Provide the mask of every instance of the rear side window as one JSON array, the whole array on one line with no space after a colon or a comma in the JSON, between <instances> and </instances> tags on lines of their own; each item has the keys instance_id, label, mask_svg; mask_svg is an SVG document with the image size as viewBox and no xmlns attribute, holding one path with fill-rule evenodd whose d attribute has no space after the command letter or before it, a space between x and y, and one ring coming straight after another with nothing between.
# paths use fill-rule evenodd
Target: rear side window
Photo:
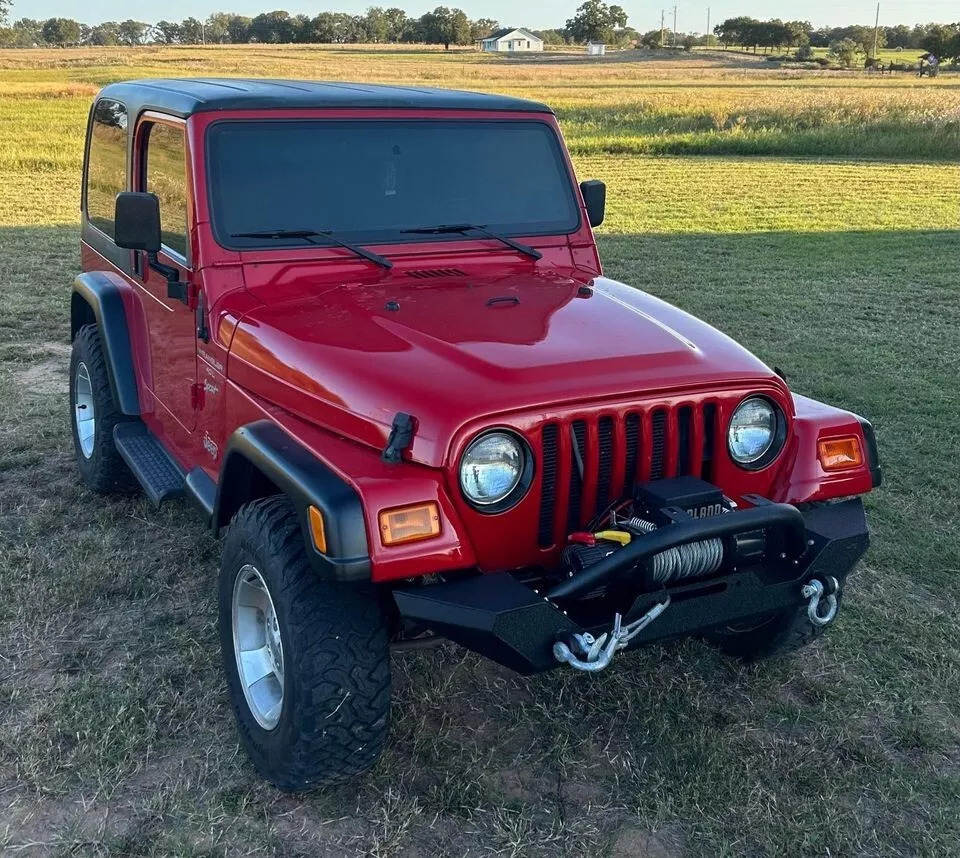
<instances>
[{"instance_id":1,"label":"rear side window","mask_svg":"<svg viewBox=\"0 0 960 858\"><path fill-rule=\"evenodd\" d=\"M87 165L86 214L91 223L111 238L114 238L115 197L126 188L127 116L126 108L118 102L103 98L95 105L89 145Z\"/></svg>"},{"instance_id":2,"label":"rear side window","mask_svg":"<svg viewBox=\"0 0 960 858\"><path fill-rule=\"evenodd\" d=\"M153 193L159 198L162 234L161 239L165 248L187 260L188 250L186 169L184 132L182 128L156 122L149 127L146 146L144 174L144 190Z\"/></svg>"}]
</instances>

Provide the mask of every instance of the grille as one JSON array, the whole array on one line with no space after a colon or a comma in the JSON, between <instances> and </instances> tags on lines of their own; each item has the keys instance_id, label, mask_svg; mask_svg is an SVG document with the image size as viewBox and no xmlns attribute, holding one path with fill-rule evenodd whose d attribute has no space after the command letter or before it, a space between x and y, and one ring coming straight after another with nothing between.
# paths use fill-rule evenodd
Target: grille
<instances>
[{"instance_id":1,"label":"grille","mask_svg":"<svg viewBox=\"0 0 960 858\"><path fill-rule=\"evenodd\" d=\"M598 414L566 421L551 421L543 425L541 435L542 476L538 534L539 545L545 549L561 543L567 534L581 529L622 497L628 496L637 482L689 475L710 480L717 410L714 403L697 403L670 408L661 406L615 414Z\"/></svg>"}]
</instances>

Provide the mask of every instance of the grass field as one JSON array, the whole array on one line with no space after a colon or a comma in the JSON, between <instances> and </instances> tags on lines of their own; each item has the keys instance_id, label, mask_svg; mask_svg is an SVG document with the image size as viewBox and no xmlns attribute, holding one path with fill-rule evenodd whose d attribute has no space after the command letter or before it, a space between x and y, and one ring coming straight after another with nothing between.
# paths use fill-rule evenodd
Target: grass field
<instances>
[{"instance_id":1,"label":"grass field","mask_svg":"<svg viewBox=\"0 0 960 858\"><path fill-rule=\"evenodd\" d=\"M748 60L688 58L603 63L514 63L462 53L252 47L231 49L0 52L0 404L0 724L0 855L529 856L960 856L960 304L956 275L960 236L960 81L785 74ZM732 663L697 641L644 650L594 679L563 673L523 680L452 647L394 656L394 730L381 766L352 787L297 797L281 796L258 781L237 746L220 673L213 588L219 549L182 504L156 512L142 499L102 500L81 489L73 469L67 412L68 284L78 266L78 191L83 123L92 93L107 81L137 76L216 73L411 81L530 95L556 105L581 175L608 181L611 214L598 239L608 274L673 301L717 325L786 371L796 389L865 413L878 429L887 482L868 502L875 541L831 634L795 659L748 668Z\"/></svg>"}]
</instances>

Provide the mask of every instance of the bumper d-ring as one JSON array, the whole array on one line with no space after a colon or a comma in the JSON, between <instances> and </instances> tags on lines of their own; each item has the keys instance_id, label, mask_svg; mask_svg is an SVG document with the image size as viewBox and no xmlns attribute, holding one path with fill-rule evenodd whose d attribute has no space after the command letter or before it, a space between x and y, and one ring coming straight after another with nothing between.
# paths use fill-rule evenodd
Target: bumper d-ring
<instances>
[{"instance_id":1,"label":"bumper d-ring","mask_svg":"<svg viewBox=\"0 0 960 858\"><path fill-rule=\"evenodd\" d=\"M835 619L838 609L838 596L840 585L836 578L828 577L826 586L822 581L815 578L802 587L802 596L808 600L807 613L809 619L812 624L819 627L826 626ZM826 605L826 611L822 612L822 604Z\"/></svg>"}]
</instances>

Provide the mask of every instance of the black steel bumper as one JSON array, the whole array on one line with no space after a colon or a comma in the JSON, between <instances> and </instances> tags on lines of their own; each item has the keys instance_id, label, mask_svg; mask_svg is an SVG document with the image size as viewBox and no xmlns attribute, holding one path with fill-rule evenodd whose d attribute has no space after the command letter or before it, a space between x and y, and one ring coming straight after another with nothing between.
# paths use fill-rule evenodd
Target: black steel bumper
<instances>
[{"instance_id":1,"label":"black steel bumper","mask_svg":"<svg viewBox=\"0 0 960 858\"><path fill-rule=\"evenodd\" d=\"M802 606L801 587L812 579L832 576L842 583L870 544L862 500L854 499L801 512L787 505L768 504L722 516L670 525L634 542L579 575L538 593L511 573L481 575L451 582L393 591L401 616L521 673L532 674L559 666L553 655L554 642L585 631L597 636L610 630L614 612L622 613L625 624L641 616L662 598L664 590L646 591L640 587L601 616L597 615L598 599L582 600L584 594L610 584L621 594L630 588L624 577L653 555L676 545L712 538L732 540L741 535L764 532L765 553L745 566L726 564L718 575L668 586L670 608L632 640L630 647L693 634Z\"/></svg>"}]
</instances>

